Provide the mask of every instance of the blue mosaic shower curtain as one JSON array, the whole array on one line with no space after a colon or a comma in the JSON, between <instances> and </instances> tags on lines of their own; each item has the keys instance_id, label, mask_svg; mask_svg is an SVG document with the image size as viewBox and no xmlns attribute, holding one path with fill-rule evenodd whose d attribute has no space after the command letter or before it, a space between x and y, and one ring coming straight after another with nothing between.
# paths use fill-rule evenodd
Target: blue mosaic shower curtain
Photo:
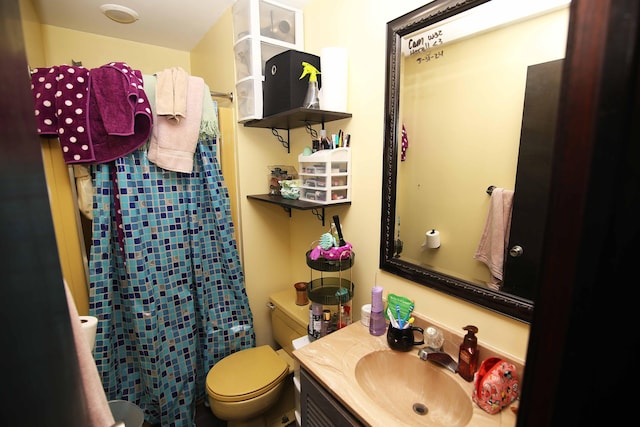
<instances>
[{"instance_id":1,"label":"blue mosaic shower curtain","mask_svg":"<svg viewBox=\"0 0 640 427\"><path fill-rule=\"evenodd\" d=\"M244 285L244 279L234 234L228 194L215 154L215 139L198 141L192 175L167 171L149 162L144 148L111 163L93 166L95 196L92 246L90 256L90 314L99 318L94 357L108 398L132 401L144 410L146 421L164 426L195 427L195 402L206 398L205 380L208 370L220 359L238 350L255 346L253 320Z\"/></svg>"}]
</instances>

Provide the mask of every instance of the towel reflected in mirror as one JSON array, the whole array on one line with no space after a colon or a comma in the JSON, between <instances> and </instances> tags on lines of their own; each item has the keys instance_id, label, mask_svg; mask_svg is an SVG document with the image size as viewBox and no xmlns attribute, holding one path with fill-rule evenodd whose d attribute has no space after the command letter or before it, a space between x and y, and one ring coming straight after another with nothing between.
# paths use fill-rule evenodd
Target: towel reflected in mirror
<instances>
[{"instance_id":1,"label":"towel reflected in mirror","mask_svg":"<svg viewBox=\"0 0 640 427\"><path fill-rule=\"evenodd\" d=\"M477 249L473 258L486 264L491 273L492 279L487 285L490 289L497 290L501 289L503 282L504 261L507 248L510 230L513 200L514 191L497 187L492 190L490 204L487 217L481 238Z\"/></svg>"}]
</instances>

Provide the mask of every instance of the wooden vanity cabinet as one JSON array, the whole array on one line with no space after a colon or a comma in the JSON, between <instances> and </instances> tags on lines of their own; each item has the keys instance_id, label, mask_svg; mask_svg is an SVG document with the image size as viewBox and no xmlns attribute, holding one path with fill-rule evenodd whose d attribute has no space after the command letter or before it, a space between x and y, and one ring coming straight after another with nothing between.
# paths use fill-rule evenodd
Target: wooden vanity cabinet
<instances>
[{"instance_id":1,"label":"wooden vanity cabinet","mask_svg":"<svg viewBox=\"0 0 640 427\"><path fill-rule=\"evenodd\" d=\"M319 383L301 366L300 372L301 388L300 400L301 410L301 427L322 427L365 426L356 418Z\"/></svg>"}]
</instances>

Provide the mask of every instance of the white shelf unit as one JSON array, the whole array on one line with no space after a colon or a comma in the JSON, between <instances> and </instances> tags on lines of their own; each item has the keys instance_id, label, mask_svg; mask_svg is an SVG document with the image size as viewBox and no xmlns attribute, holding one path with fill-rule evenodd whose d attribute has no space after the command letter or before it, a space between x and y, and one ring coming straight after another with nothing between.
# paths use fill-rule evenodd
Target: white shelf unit
<instances>
[{"instance_id":1,"label":"white shelf unit","mask_svg":"<svg viewBox=\"0 0 640 427\"><path fill-rule=\"evenodd\" d=\"M236 93L238 97L238 121L242 123L252 120L261 119L263 115L263 96L262 85L264 81L264 69L266 61L276 55L290 49L303 51L303 20L302 11L286 5L268 0L238 0L232 5L236 83Z\"/></svg>"},{"instance_id":2,"label":"white shelf unit","mask_svg":"<svg viewBox=\"0 0 640 427\"><path fill-rule=\"evenodd\" d=\"M351 152L349 146L340 148L320 150L308 156L299 155L299 176L302 180L302 186L300 194L300 200L324 204L331 204L347 202L351 202Z\"/></svg>"}]
</instances>

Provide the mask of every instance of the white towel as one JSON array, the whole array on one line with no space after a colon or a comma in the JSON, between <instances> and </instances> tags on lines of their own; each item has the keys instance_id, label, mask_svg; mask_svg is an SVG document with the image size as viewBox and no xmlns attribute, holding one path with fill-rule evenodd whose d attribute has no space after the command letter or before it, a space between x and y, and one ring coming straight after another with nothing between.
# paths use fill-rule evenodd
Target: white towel
<instances>
[{"instance_id":1,"label":"white towel","mask_svg":"<svg viewBox=\"0 0 640 427\"><path fill-rule=\"evenodd\" d=\"M503 278L504 259L508 243L512 210L513 198L514 191L501 188L494 188L491 197L489 210L484 229L477 249L474 258L485 263L488 267L492 276L492 281L488 284L490 288L499 290L502 284Z\"/></svg>"},{"instance_id":2,"label":"white towel","mask_svg":"<svg viewBox=\"0 0 640 427\"><path fill-rule=\"evenodd\" d=\"M80 424L95 427L110 427L114 425L115 421L107 400L89 344L86 339L81 327L81 322L71 293L65 280L64 285L72 327L81 379L81 384L85 398L86 411L82 411L86 417L86 421Z\"/></svg>"}]
</instances>

